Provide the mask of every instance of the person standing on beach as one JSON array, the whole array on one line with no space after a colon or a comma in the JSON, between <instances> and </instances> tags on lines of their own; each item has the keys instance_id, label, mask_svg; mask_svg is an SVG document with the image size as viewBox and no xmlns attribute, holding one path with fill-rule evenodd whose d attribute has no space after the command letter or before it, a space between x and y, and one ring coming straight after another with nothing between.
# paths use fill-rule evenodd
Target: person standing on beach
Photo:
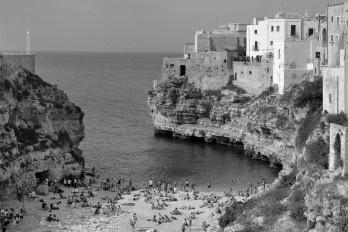
<instances>
[{"instance_id":1,"label":"person standing on beach","mask_svg":"<svg viewBox=\"0 0 348 232\"><path fill-rule=\"evenodd\" d=\"M136 225L137 219L136 213L135 212L132 216L131 221L130 219L130 223L132 227L132 229L134 229Z\"/></svg>"}]
</instances>

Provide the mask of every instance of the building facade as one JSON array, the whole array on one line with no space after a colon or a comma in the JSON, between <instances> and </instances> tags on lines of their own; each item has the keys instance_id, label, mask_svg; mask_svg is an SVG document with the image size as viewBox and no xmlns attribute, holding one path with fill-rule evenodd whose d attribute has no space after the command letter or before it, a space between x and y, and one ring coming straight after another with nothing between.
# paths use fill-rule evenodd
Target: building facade
<instances>
[{"instance_id":1,"label":"building facade","mask_svg":"<svg viewBox=\"0 0 348 232\"><path fill-rule=\"evenodd\" d=\"M328 39L327 44L328 52L327 65L322 65L323 81L323 110L331 114L337 114L341 112L348 113L348 56L347 52L348 44L348 28L347 24L348 18L348 3L341 3L341 4L328 5L327 26Z\"/></svg>"}]
</instances>

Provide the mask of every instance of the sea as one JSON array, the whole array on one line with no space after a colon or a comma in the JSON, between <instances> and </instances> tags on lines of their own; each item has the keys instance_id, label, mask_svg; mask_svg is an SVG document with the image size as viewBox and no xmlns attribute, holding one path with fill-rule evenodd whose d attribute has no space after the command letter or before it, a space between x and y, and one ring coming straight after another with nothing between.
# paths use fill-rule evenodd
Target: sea
<instances>
[{"instance_id":1,"label":"sea","mask_svg":"<svg viewBox=\"0 0 348 232\"><path fill-rule=\"evenodd\" d=\"M80 52L38 52L36 56L36 72L43 80L56 85L67 93L71 101L80 106L85 113L85 137L80 146L83 152L87 167L95 166L101 178L123 178L139 185L152 178L159 179L164 179L178 184L186 180L193 181L202 191L209 191L240 190L247 187L250 183L255 184L264 179L269 183L275 179L279 170L270 167L269 163L253 160L246 156L242 152L226 146L200 143L155 135L150 112L147 106L147 93L152 87L153 80L159 80L161 75L162 57L181 57L181 54L169 53L102 53ZM207 182L211 182L211 189L207 188Z\"/></svg>"}]
</instances>

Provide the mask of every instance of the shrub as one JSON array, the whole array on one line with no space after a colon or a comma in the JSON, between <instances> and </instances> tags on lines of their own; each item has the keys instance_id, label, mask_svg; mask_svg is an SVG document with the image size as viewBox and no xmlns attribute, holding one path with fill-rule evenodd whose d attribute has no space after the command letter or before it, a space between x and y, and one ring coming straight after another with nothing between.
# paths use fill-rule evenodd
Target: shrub
<instances>
[{"instance_id":1,"label":"shrub","mask_svg":"<svg viewBox=\"0 0 348 232\"><path fill-rule=\"evenodd\" d=\"M346 126L348 123L348 119L347 115L343 112L340 113L336 115L332 114L327 115L326 119L328 123L334 123L339 125Z\"/></svg>"},{"instance_id":2,"label":"shrub","mask_svg":"<svg viewBox=\"0 0 348 232\"><path fill-rule=\"evenodd\" d=\"M295 107L299 107L302 108L308 106L310 112L314 112L321 108L322 106L322 78L320 78L312 82L310 82L306 81L301 84L303 84L303 88L298 92L296 98L294 99L294 103Z\"/></svg>"},{"instance_id":3,"label":"shrub","mask_svg":"<svg viewBox=\"0 0 348 232\"><path fill-rule=\"evenodd\" d=\"M267 97L272 95L272 93L273 95L275 91L274 87L270 86L272 87L269 87L265 90L258 96L253 100L255 101L261 99L263 99Z\"/></svg>"},{"instance_id":4,"label":"shrub","mask_svg":"<svg viewBox=\"0 0 348 232\"><path fill-rule=\"evenodd\" d=\"M285 128L288 122L288 117L287 117L283 115L277 115L276 128L281 129Z\"/></svg>"},{"instance_id":5,"label":"shrub","mask_svg":"<svg viewBox=\"0 0 348 232\"><path fill-rule=\"evenodd\" d=\"M234 222L237 218L243 211L246 208L244 203L238 202L237 202L232 205L228 207L226 207L225 212L219 219L219 224L221 228L225 228L226 227L230 224Z\"/></svg>"},{"instance_id":6,"label":"shrub","mask_svg":"<svg viewBox=\"0 0 348 232\"><path fill-rule=\"evenodd\" d=\"M327 168L328 164L328 158L327 154L329 153L329 146L322 137L319 137L317 140L309 142L306 146L305 153L305 157L307 162L309 163L313 163L317 164L323 168Z\"/></svg>"},{"instance_id":7,"label":"shrub","mask_svg":"<svg viewBox=\"0 0 348 232\"><path fill-rule=\"evenodd\" d=\"M319 110L315 112L310 114L307 114L306 118L303 120L298 130L296 140L296 146L299 152L300 151L304 148L304 147L307 140L310 135L317 126L320 120L321 116L321 112Z\"/></svg>"},{"instance_id":8,"label":"shrub","mask_svg":"<svg viewBox=\"0 0 348 232\"><path fill-rule=\"evenodd\" d=\"M179 89L173 87L171 88L170 89L168 93L168 97L174 105L177 103L180 96L180 94Z\"/></svg>"},{"instance_id":9,"label":"shrub","mask_svg":"<svg viewBox=\"0 0 348 232\"><path fill-rule=\"evenodd\" d=\"M290 212L290 216L296 220L299 221L305 221L306 219L305 215L304 214L306 208L305 204L305 200L304 198L305 194L304 190L303 190L298 187L294 188L288 200L288 209Z\"/></svg>"}]
</instances>

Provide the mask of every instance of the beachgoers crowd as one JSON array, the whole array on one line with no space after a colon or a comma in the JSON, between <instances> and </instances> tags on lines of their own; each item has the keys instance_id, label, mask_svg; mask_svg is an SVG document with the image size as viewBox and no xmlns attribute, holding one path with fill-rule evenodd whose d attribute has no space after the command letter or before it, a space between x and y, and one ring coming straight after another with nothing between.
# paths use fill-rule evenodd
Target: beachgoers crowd
<instances>
[{"instance_id":1,"label":"beachgoers crowd","mask_svg":"<svg viewBox=\"0 0 348 232\"><path fill-rule=\"evenodd\" d=\"M53 197L39 199L42 211L48 211L46 221L52 223L61 221L54 212L64 208L88 207L94 210L94 215L114 215L119 216L126 213L120 206L134 206L136 201L143 197L145 201L152 210L159 211L146 220L157 226L179 220L185 211L190 211L183 219L181 231L185 231L192 226L192 222L199 215L205 212L200 209L207 208L214 208L211 214L212 219L215 219L223 213L225 207L236 201L231 187L230 191L225 191L223 196L213 193L201 195L193 181L186 180L182 182L170 182L166 180L157 180L153 178L147 182L143 181L141 190L131 195L130 202L121 204L117 203L126 195L129 195L137 189L134 185L131 179L127 180L120 178L114 179L110 178L100 181L100 185L95 185L97 177L94 167L90 171L77 176L67 176L59 180L49 181L47 178L40 181L38 187L46 186L49 191L53 193ZM0 219L2 231L6 231L7 226L11 223L18 224L23 217L24 213L24 209L1 209L1 217ZM253 195L266 190L266 182L264 178L257 185L249 184L248 188L244 190L238 191L237 196L246 199ZM191 205L182 205L178 207L166 214L160 211L169 208L171 202L175 202L179 200L182 202L202 201L198 208ZM129 221L131 228L135 228L137 224L138 220L136 213L132 213ZM96 192L101 190L112 193L112 196L103 197L95 199ZM39 198L37 191L33 190L28 193L29 199L34 199ZM18 201L22 201L23 195L21 186L17 192ZM209 225L205 220L201 226L205 230ZM208 189L212 186L210 179L207 184ZM238 178L236 181L232 180L232 184L241 182ZM228 199L224 202L219 201L223 198Z\"/></svg>"},{"instance_id":2,"label":"beachgoers crowd","mask_svg":"<svg viewBox=\"0 0 348 232\"><path fill-rule=\"evenodd\" d=\"M16 225L20 223L20 222L23 218L25 213L24 208L24 207L21 208L17 207L16 209L12 208L8 209L1 208L0 211L0 227L2 232L6 232L9 225L11 224Z\"/></svg>"}]
</instances>

